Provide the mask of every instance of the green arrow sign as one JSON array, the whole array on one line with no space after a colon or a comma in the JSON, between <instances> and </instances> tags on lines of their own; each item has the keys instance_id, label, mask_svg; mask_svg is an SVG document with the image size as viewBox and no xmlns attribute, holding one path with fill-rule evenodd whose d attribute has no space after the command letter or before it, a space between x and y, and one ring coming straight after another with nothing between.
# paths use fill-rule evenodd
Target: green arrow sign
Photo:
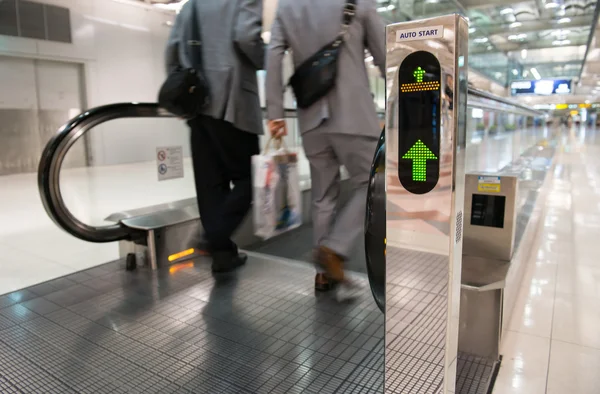
<instances>
[{"instance_id":1,"label":"green arrow sign","mask_svg":"<svg viewBox=\"0 0 600 394\"><path fill-rule=\"evenodd\" d=\"M412 180L414 181L425 182L427 177L426 169L427 165L427 160L436 160L438 159L424 143L419 139L408 151L407 153L402 156L402 159L409 159L413 161L412 170Z\"/></svg>"}]
</instances>

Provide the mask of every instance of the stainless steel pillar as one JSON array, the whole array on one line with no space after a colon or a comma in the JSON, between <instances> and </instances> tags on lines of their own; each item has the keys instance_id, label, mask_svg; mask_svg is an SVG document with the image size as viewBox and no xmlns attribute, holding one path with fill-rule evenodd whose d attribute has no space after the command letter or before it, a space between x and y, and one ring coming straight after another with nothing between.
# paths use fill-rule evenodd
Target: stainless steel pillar
<instances>
[{"instance_id":1,"label":"stainless steel pillar","mask_svg":"<svg viewBox=\"0 0 600 394\"><path fill-rule=\"evenodd\" d=\"M156 243L155 234L155 230L148 230L147 235L147 261L149 262L150 266L153 271L157 270L158 265L157 258Z\"/></svg>"},{"instance_id":2,"label":"stainless steel pillar","mask_svg":"<svg viewBox=\"0 0 600 394\"><path fill-rule=\"evenodd\" d=\"M466 123L468 23L458 14L430 19L390 25L387 29L387 58L386 167L386 350L386 393L453 393L455 389L459 312L460 299L465 165L464 160Z\"/></svg>"}]
</instances>

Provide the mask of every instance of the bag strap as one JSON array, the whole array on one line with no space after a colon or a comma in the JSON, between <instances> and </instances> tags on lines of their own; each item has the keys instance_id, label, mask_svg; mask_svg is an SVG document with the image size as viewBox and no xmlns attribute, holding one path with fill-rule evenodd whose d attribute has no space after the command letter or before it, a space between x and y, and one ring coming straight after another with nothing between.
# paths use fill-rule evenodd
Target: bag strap
<instances>
[{"instance_id":1,"label":"bag strap","mask_svg":"<svg viewBox=\"0 0 600 394\"><path fill-rule=\"evenodd\" d=\"M191 21L190 26L191 31L190 38L187 43L188 54L192 64L192 68L198 71L202 68L203 61L202 52L202 44L203 46L201 35L199 20L197 12L197 1L192 0L188 2L192 8L190 14Z\"/></svg>"},{"instance_id":2,"label":"bag strap","mask_svg":"<svg viewBox=\"0 0 600 394\"><path fill-rule=\"evenodd\" d=\"M354 18L356 11L356 0L347 0L344 6L342 17L342 23L340 31L337 38L333 44L333 45L337 47L343 43L347 34L348 29Z\"/></svg>"}]
</instances>

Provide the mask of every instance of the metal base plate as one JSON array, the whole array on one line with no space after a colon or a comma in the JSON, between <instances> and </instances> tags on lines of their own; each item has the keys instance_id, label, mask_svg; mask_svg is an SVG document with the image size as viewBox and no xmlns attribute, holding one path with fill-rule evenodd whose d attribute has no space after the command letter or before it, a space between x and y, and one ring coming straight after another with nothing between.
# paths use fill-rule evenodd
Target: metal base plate
<instances>
[{"instance_id":1,"label":"metal base plate","mask_svg":"<svg viewBox=\"0 0 600 394\"><path fill-rule=\"evenodd\" d=\"M482 358L463 353L458 354L457 370L456 393L465 394L486 394L491 393L495 377L494 373L499 366L499 361L495 362L489 359Z\"/></svg>"}]
</instances>

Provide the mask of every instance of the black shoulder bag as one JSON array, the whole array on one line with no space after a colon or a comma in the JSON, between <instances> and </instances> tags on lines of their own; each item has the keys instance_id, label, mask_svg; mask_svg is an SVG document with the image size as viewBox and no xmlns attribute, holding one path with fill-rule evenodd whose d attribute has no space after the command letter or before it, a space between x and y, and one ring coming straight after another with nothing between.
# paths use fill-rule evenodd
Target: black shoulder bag
<instances>
[{"instance_id":1,"label":"black shoulder bag","mask_svg":"<svg viewBox=\"0 0 600 394\"><path fill-rule=\"evenodd\" d=\"M199 115L202 109L206 107L209 103L210 98L208 85L203 73L202 43L195 2L189 2L192 9L190 14L191 22L190 26L191 30L190 38L187 42L186 50L189 55L192 64L192 68L185 68L180 65L170 73L160 89L158 100L159 106L180 117L186 119L192 119Z\"/></svg>"},{"instance_id":2,"label":"black shoulder bag","mask_svg":"<svg viewBox=\"0 0 600 394\"><path fill-rule=\"evenodd\" d=\"M339 53L349 26L355 16L356 4L356 0L348 0L344 7L341 30L336 39L322 48L316 53L297 67L294 73L290 79L289 84L292 88L296 98L297 106L302 109L308 108L332 90L335 85L337 76Z\"/></svg>"}]
</instances>

